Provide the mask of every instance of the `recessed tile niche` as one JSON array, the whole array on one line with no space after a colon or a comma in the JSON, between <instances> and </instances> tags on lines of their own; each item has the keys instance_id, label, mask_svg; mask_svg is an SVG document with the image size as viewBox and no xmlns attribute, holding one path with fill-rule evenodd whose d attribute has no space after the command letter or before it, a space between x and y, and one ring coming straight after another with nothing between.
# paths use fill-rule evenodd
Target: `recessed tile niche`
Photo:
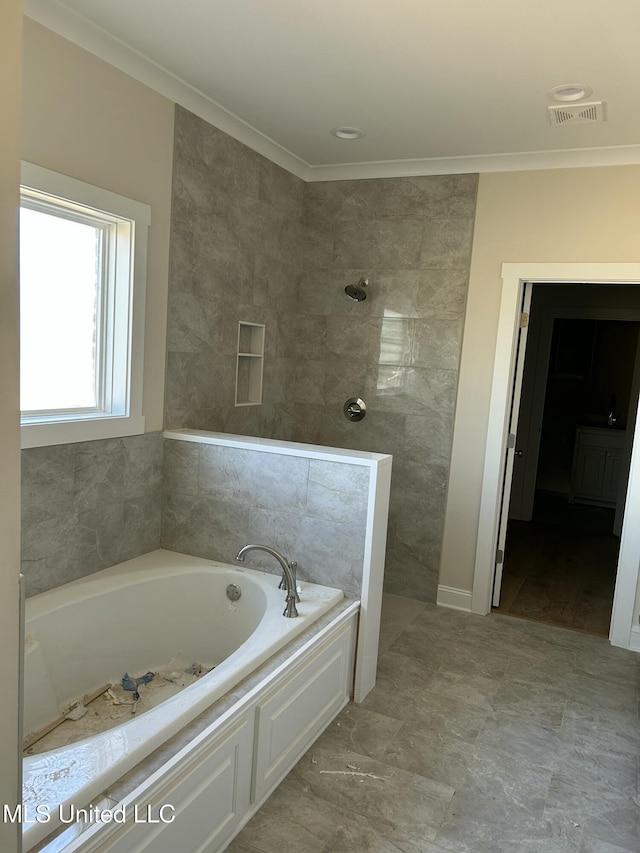
<instances>
[{"instance_id":1,"label":"recessed tile niche","mask_svg":"<svg viewBox=\"0 0 640 853\"><path fill-rule=\"evenodd\" d=\"M235 406L242 406L259 405L262 401L262 388L264 353L265 325L240 321L238 325L238 337Z\"/></svg>"}]
</instances>

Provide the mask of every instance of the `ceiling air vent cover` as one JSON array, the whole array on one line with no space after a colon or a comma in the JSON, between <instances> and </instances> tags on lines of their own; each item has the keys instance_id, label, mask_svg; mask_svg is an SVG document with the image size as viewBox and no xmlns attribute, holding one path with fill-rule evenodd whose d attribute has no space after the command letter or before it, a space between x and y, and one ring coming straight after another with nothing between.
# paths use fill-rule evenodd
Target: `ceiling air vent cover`
<instances>
[{"instance_id":1,"label":"ceiling air vent cover","mask_svg":"<svg viewBox=\"0 0 640 853\"><path fill-rule=\"evenodd\" d=\"M565 125L583 123L591 123L602 122L606 120L604 102L599 101L570 105L566 104L548 107L549 120L552 125Z\"/></svg>"}]
</instances>

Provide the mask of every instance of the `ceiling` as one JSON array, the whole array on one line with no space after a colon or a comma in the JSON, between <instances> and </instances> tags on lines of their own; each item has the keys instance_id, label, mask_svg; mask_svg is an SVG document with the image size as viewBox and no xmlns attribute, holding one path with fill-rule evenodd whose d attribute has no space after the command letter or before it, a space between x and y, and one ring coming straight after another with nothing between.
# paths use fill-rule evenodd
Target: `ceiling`
<instances>
[{"instance_id":1,"label":"ceiling","mask_svg":"<svg viewBox=\"0 0 640 853\"><path fill-rule=\"evenodd\" d=\"M89 50L206 119L306 180L640 163L640 51L637 46L640 18L639 0L485 0L238 0L24 0L25 14ZM605 120L553 126L548 119L549 89L566 84L579 84L593 90L578 103L605 102ZM365 131L363 138L348 141L334 137L332 128L352 125Z\"/></svg>"}]
</instances>

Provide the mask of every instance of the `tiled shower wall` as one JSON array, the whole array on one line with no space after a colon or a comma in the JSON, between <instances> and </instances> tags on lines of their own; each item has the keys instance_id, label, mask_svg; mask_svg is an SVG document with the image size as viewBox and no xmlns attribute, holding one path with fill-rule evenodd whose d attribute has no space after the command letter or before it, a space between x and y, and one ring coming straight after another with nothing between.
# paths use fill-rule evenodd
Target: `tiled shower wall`
<instances>
[{"instance_id":1,"label":"tiled shower wall","mask_svg":"<svg viewBox=\"0 0 640 853\"><path fill-rule=\"evenodd\" d=\"M165 446L165 491L162 526L162 548L233 563L235 555L242 545L261 543L276 546L288 559L297 560L299 579L336 587L355 595L361 591L370 471L368 467L287 455L168 439ZM257 551L247 556L246 566L278 573L277 563L265 554Z\"/></svg>"},{"instance_id":2,"label":"tiled shower wall","mask_svg":"<svg viewBox=\"0 0 640 853\"><path fill-rule=\"evenodd\" d=\"M305 185L303 270L299 286L295 397L294 440L393 454L393 467L385 576L387 591L433 602L436 598L443 521L477 185L476 175L460 175L317 183ZM342 414L343 403L351 396L361 397L368 406L365 420L351 424ZM354 303L343 293L345 284L357 282L362 275L369 279L366 301Z\"/></svg>"},{"instance_id":3,"label":"tiled shower wall","mask_svg":"<svg viewBox=\"0 0 640 853\"><path fill-rule=\"evenodd\" d=\"M388 591L435 602L477 183L476 175L422 177L305 184L180 107L176 119L166 418L168 428L189 427L316 443L392 454L394 458L385 584ZM265 383L263 406L234 408L235 352L238 319L266 323ZM361 396L369 406L365 420L355 425L343 418L342 405L350 396ZM364 275L370 279L367 301L355 304L346 298L343 287Z\"/></svg>"},{"instance_id":4,"label":"tiled shower wall","mask_svg":"<svg viewBox=\"0 0 640 853\"><path fill-rule=\"evenodd\" d=\"M30 595L52 588L159 547L162 491L163 439L159 433L22 450L22 570L25 576L25 594Z\"/></svg>"},{"instance_id":5,"label":"tiled shower wall","mask_svg":"<svg viewBox=\"0 0 640 853\"><path fill-rule=\"evenodd\" d=\"M302 207L304 182L182 108L177 106L173 185L165 428L189 427L290 440L293 419L286 403L294 364L290 356L290 341L295 320L295 297L302 256ZM262 406L234 407L238 320L266 324L264 392Z\"/></svg>"}]
</instances>

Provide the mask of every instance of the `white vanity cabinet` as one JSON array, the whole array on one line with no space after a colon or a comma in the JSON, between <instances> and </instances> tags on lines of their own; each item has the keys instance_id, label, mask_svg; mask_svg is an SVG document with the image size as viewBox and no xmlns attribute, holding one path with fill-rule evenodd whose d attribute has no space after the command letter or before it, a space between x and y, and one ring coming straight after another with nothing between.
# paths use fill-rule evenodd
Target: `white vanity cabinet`
<instances>
[{"instance_id":1,"label":"white vanity cabinet","mask_svg":"<svg viewBox=\"0 0 640 853\"><path fill-rule=\"evenodd\" d=\"M576 429L576 436L573 463L571 501L599 506L612 507L616 505L624 455L625 432L621 430L581 426Z\"/></svg>"}]
</instances>

